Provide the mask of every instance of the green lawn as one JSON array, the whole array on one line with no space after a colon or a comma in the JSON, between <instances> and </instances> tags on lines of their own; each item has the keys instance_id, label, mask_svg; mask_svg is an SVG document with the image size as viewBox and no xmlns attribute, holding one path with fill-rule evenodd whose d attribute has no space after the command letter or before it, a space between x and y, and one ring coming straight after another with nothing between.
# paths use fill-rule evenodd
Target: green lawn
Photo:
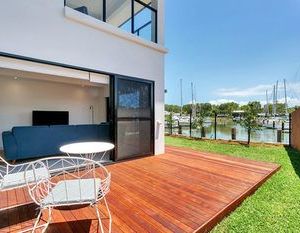
<instances>
[{"instance_id":1,"label":"green lawn","mask_svg":"<svg viewBox=\"0 0 300 233\"><path fill-rule=\"evenodd\" d=\"M281 169L257 190L255 194L246 199L230 216L226 218L211 231L216 233L223 232L253 232L258 233L269 232L300 232L300 153L290 148L281 146L257 145L249 146L228 144L212 141L198 141L181 138L170 137L166 137L166 144L175 146L186 147L201 151L215 152L225 154L232 156L243 157L255 160L272 162L282 165Z\"/></svg>"}]
</instances>

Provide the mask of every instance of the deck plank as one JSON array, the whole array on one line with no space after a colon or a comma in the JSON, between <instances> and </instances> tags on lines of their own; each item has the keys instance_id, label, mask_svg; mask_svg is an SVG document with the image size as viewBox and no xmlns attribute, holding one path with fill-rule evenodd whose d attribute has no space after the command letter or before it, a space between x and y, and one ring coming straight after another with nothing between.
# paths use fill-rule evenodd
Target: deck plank
<instances>
[{"instance_id":1,"label":"deck plank","mask_svg":"<svg viewBox=\"0 0 300 233\"><path fill-rule=\"evenodd\" d=\"M147 157L118 163L107 166L108 170L112 173L111 191L107 198L113 218L112 232L118 233L127 232L207 232L232 211L246 198L250 195L273 174L281 167L275 164L255 161L242 158L233 157L205 152L200 152L190 149L175 147L167 147L165 155ZM0 232L14 232L32 226L34 220L36 204L23 204L30 202L28 191L24 188L0 193L0 207L11 205L22 205L16 208L0 212ZM88 232L96 232L99 228L96 213L92 207L85 207L80 209L74 209L54 210L53 222L47 232ZM99 204L99 208L106 219L103 221L105 230L109 229L104 206Z\"/></svg>"}]
</instances>

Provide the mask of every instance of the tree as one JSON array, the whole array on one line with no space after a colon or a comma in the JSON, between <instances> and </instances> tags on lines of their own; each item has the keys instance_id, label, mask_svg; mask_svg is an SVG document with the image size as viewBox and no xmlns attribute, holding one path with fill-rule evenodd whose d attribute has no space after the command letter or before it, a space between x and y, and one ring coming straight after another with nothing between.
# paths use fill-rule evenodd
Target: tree
<instances>
[{"instance_id":1,"label":"tree","mask_svg":"<svg viewBox=\"0 0 300 233\"><path fill-rule=\"evenodd\" d=\"M198 113L197 111L195 118L193 122L193 127L196 128L202 128L204 123L205 115L203 111L199 111Z\"/></svg>"},{"instance_id":2,"label":"tree","mask_svg":"<svg viewBox=\"0 0 300 233\"><path fill-rule=\"evenodd\" d=\"M218 106L219 105L212 105L211 116L215 116L213 115L220 113Z\"/></svg>"},{"instance_id":3,"label":"tree","mask_svg":"<svg viewBox=\"0 0 300 233\"><path fill-rule=\"evenodd\" d=\"M286 107L284 103L277 103L276 106L276 114L283 115L286 113ZM269 104L269 111L272 115L273 111L273 105L271 104Z\"/></svg>"},{"instance_id":4,"label":"tree","mask_svg":"<svg viewBox=\"0 0 300 233\"><path fill-rule=\"evenodd\" d=\"M185 104L187 105L183 105L183 111L185 114L189 114L190 113L192 109L192 105L190 104Z\"/></svg>"},{"instance_id":5,"label":"tree","mask_svg":"<svg viewBox=\"0 0 300 233\"><path fill-rule=\"evenodd\" d=\"M248 106L249 104L253 106L253 107L257 113L257 114L263 111L263 109L261 103L258 101L252 101L254 102L250 102L249 101Z\"/></svg>"},{"instance_id":6,"label":"tree","mask_svg":"<svg viewBox=\"0 0 300 233\"><path fill-rule=\"evenodd\" d=\"M248 103L247 105L242 105L240 108L241 110L246 111L248 107Z\"/></svg>"},{"instance_id":7,"label":"tree","mask_svg":"<svg viewBox=\"0 0 300 233\"><path fill-rule=\"evenodd\" d=\"M169 112L180 113L181 108L179 108L181 107L177 105L173 105L165 104L165 110Z\"/></svg>"},{"instance_id":8,"label":"tree","mask_svg":"<svg viewBox=\"0 0 300 233\"><path fill-rule=\"evenodd\" d=\"M170 128L170 134L172 134L172 126L174 122L173 118L173 114L171 111L169 114L165 116L165 120L167 123L167 124Z\"/></svg>"},{"instance_id":9,"label":"tree","mask_svg":"<svg viewBox=\"0 0 300 233\"><path fill-rule=\"evenodd\" d=\"M239 105L237 103L233 102L227 102L229 103L224 103L219 105L218 108L220 109L217 111L223 114L226 114L231 115L234 110L238 110L239 109Z\"/></svg>"},{"instance_id":10,"label":"tree","mask_svg":"<svg viewBox=\"0 0 300 233\"><path fill-rule=\"evenodd\" d=\"M247 106L246 104L244 107L244 112L245 110L244 116L240 123L241 125L247 129L247 133L248 137L247 143L250 144L251 132L260 128L259 124L258 123L258 112L259 114L261 110L261 106L259 102L249 102Z\"/></svg>"},{"instance_id":11,"label":"tree","mask_svg":"<svg viewBox=\"0 0 300 233\"><path fill-rule=\"evenodd\" d=\"M204 126L204 122L206 115L206 114L201 108L200 110L200 105L196 106L198 107L196 113L195 119L193 120L192 127L197 129L201 129L201 137L205 137L205 130L203 124Z\"/></svg>"},{"instance_id":12,"label":"tree","mask_svg":"<svg viewBox=\"0 0 300 233\"><path fill-rule=\"evenodd\" d=\"M203 116L207 117L211 115L212 107L213 106L209 103L198 103L196 106L197 111L200 112L200 110L202 115L203 113Z\"/></svg>"}]
</instances>

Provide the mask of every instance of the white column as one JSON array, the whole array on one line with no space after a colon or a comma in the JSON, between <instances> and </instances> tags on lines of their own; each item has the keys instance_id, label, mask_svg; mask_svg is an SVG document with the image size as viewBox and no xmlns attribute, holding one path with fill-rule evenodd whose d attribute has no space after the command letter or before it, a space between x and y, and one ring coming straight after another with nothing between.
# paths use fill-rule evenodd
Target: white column
<instances>
[{"instance_id":1,"label":"white column","mask_svg":"<svg viewBox=\"0 0 300 233\"><path fill-rule=\"evenodd\" d=\"M164 0L153 0L152 3L152 7L156 9L157 9L157 40L158 44L163 45L164 45L164 26L165 22L164 18L165 14L164 9ZM154 42L155 30L155 17L153 13L152 18L152 39Z\"/></svg>"}]
</instances>

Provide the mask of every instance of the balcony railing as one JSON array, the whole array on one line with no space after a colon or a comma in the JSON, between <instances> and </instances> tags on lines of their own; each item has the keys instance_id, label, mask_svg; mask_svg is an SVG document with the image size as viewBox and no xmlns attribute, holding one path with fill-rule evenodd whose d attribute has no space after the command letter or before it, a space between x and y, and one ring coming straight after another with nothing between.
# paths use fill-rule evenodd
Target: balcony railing
<instances>
[{"instance_id":1,"label":"balcony railing","mask_svg":"<svg viewBox=\"0 0 300 233\"><path fill-rule=\"evenodd\" d=\"M74 9L82 13L98 19L102 21L113 25L121 29L136 35L150 41L157 43L157 9L154 8L151 0L65 0L65 5Z\"/></svg>"}]
</instances>

